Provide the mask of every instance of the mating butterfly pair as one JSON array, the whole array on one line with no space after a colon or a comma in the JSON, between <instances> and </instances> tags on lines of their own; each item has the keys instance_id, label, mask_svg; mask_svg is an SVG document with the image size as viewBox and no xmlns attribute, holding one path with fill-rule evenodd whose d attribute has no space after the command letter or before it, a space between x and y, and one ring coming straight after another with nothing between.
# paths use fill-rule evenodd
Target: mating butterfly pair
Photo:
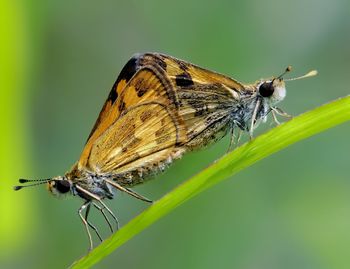
<instances>
[{"instance_id":1,"label":"mating butterfly pair","mask_svg":"<svg viewBox=\"0 0 350 269\"><path fill-rule=\"evenodd\" d=\"M227 132L231 133L231 145L234 137L233 132L236 130L249 132L251 137L259 122L265 121L270 111L277 123L276 115L289 116L274 105L285 98L286 91L282 76L290 70L289 66L281 76L265 80L260 80L253 84L243 84L231 78L166 55L155 53L146 53L132 57L121 71L88 138L80 158L70 171L64 175L47 179L35 180L19 179L20 183L36 182L28 185L16 186L15 191L25 187L47 183L50 191L56 195L69 194L80 197L85 201L79 210L79 214L86 228L90 243L89 250L93 245L89 227L94 230L102 242L102 238L98 230L88 219L91 205L100 210L113 233L113 226L108 217L107 212L119 226L117 218L102 200L106 198L113 199L115 189L125 192L143 201L152 202L129 188L141 183L167 168L174 160L179 158L188 151L201 148L223 137ZM317 71L312 71L297 79L315 75Z\"/></svg>"}]
</instances>

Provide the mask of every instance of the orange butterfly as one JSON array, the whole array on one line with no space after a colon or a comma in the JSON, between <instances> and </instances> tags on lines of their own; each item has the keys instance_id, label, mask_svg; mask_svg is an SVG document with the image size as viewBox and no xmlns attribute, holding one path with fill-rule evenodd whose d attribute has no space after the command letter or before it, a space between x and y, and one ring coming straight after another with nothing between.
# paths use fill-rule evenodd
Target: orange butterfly
<instances>
[{"instance_id":1,"label":"orange butterfly","mask_svg":"<svg viewBox=\"0 0 350 269\"><path fill-rule=\"evenodd\" d=\"M283 75L291 70L289 66L284 73L277 77L269 79L262 79L252 84L244 84L226 76L200 67L185 61L166 55L158 53L136 54L128 63L132 62L134 66L128 70L135 75L140 70L146 67L152 67L166 74L167 78L171 83L175 90L177 96L179 108L179 114L184 123L187 135L187 140L184 145L187 150L199 149L223 137L229 130L232 134L231 138L234 138L233 131L237 129L248 132L252 138L254 128L255 129L261 121L266 121L267 116L271 111L274 121L279 124L276 114L286 117L291 117L275 105L284 99L286 92L284 81L289 81L313 76L318 73L314 70L303 76L290 79L283 79Z\"/></svg>"},{"instance_id":2,"label":"orange butterfly","mask_svg":"<svg viewBox=\"0 0 350 269\"><path fill-rule=\"evenodd\" d=\"M121 71L111 91L88 138L79 160L66 175L42 180L19 179L19 183L38 182L24 186L15 186L15 191L25 187L47 183L50 192L56 195L69 194L83 198L86 202L79 208L79 214L85 226L89 239L91 251L93 245L89 228L94 230L102 242L98 229L87 219L92 205L97 208L104 216L112 232L113 227L108 218L106 212L111 215L118 225L118 219L102 200L106 198L113 199L115 188L144 201L151 201L130 189L130 187L140 183L162 171L176 159L180 158L186 151L200 148L224 136L230 130L239 129L249 131L251 135L258 122L265 119L269 112L286 115L274 105L285 97L285 88L282 76L248 85L240 83L230 78L169 56L155 53L147 53L132 57ZM314 75L313 71L303 77Z\"/></svg>"},{"instance_id":3,"label":"orange butterfly","mask_svg":"<svg viewBox=\"0 0 350 269\"><path fill-rule=\"evenodd\" d=\"M79 160L70 171L63 176L40 180L32 180L20 179L20 183L39 181L30 186L47 183L50 192L56 195L69 194L83 198L85 202L79 210L80 217L85 225L90 243L90 251L93 246L89 226L95 231L98 237L102 239L97 229L88 220L91 204L101 211L113 232L113 228L105 212L106 210L118 224L117 218L102 200L106 198L112 199L114 195L113 188L123 191L139 199L149 202L151 201L126 187L143 182L147 178L163 170L175 159L181 157L184 151L181 146L186 140L185 128L178 114L178 101L174 89L166 78L166 74L152 67L145 67L134 76L129 69L133 67L133 59L124 67L106 101L89 137ZM25 186L16 186L14 190L19 190ZM82 213L86 210L85 217Z\"/></svg>"}]
</instances>

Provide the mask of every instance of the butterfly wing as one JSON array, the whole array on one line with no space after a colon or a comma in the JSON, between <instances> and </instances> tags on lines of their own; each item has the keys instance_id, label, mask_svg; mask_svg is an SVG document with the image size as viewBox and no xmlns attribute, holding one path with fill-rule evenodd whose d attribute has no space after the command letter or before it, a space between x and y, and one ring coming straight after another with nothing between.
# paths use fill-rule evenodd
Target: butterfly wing
<instances>
[{"instance_id":1,"label":"butterfly wing","mask_svg":"<svg viewBox=\"0 0 350 269\"><path fill-rule=\"evenodd\" d=\"M235 115L235 111L239 110L240 98L245 95L250 96L249 88L243 86L241 83L226 76L200 67L184 61L166 55L154 53L147 53L139 57L138 66L147 66L152 65L163 70L174 86L179 102L179 113L185 123L187 131L188 139L187 146L193 149L201 147L220 138L225 134L229 126L236 120L230 116Z\"/></svg>"},{"instance_id":2,"label":"butterfly wing","mask_svg":"<svg viewBox=\"0 0 350 269\"><path fill-rule=\"evenodd\" d=\"M179 128L183 125L177 112L178 101L173 88L167 77L162 74L163 71L151 66L145 66L136 71L133 75L123 71L119 77L119 82L115 84L104 106L84 148L78 163L78 168L81 169L85 167L94 171L107 171L107 167L112 168L96 162L101 155L103 151L107 156L109 151L96 149L108 142L112 148L112 144L127 138L122 134L131 135L131 133L120 133L122 129L118 134L116 139L112 139L111 134L116 134L116 129L121 128L121 122L125 124L124 115L133 115L143 109L148 111L151 104L157 104L165 108L168 116L177 128L176 131L177 143L185 140L186 134L184 128ZM154 121L144 122L142 126L135 123L136 128L147 129L149 124L155 124ZM156 132L159 125L152 125L148 132ZM115 95L119 97L115 99L110 97ZM108 136L111 142L105 140ZM109 160L108 163L113 162L105 156Z\"/></svg>"},{"instance_id":3,"label":"butterfly wing","mask_svg":"<svg viewBox=\"0 0 350 269\"><path fill-rule=\"evenodd\" d=\"M133 56L127 63L123 68L113 86L109 94L91 131L88 137L87 142L88 143L90 139L92 140L96 137L100 135L119 115L119 113L111 112L111 108L114 104L117 101L118 97L129 81L135 74L137 70L137 60ZM94 138L91 139L92 136L94 136Z\"/></svg>"},{"instance_id":4,"label":"butterfly wing","mask_svg":"<svg viewBox=\"0 0 350 269\"><path fill-rule=\"evenodd\" d=\"M183 152L181 148L177 147L181 139L181 128L178 124L172 113L166 105L151 101L149 102L134 106L129 109L109 128L98 138L92 147L90 156L87 165L91 171L95 171L99 174L107 174L113 177L119 184L126 185L133 185L138 183L151 173L161 170L174 159L180 157Z\"/></svg>"},{"instance_id":5,"label":"butterfly wing","mask_svg":"<svg viewBox=\"0 0 350 269\"><path fill-rule=\"evenodd\" d=\"M82 154L78 163L78 167L88 167L91 156L93 146L98 144L98 139L124 114L136 105L152 101L167 105L174 121L176 126L181 126L178 131L178 143L193 149L203 146L209 141L213 141L223 135L229 123L229 114L239 102L240 96L244 95L245 87L240 83L228 77L202 68L187 62L166 55L154 53L147 53L133 56L124 67L113 86L111 91L89 136Z\"/></svg>"}]
</instances>

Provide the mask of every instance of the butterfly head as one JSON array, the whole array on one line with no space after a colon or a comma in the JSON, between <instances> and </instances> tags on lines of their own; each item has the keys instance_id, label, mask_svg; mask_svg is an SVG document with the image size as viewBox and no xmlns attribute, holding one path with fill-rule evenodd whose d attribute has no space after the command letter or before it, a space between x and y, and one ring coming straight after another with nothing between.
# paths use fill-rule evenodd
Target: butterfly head
<instances>
[{"instance_id":1,"label":"butterfly head","mask_svg":"<svg viewBox=\"0 0 350 269\"><path fill-rule=\"evenodd\" d=\"M47 189L48 187L49 192L58 197L64 195L72 193L73 189L73 184L64 176L57 176L57 177L46 179L33 180L25 179L19 179L19 183L23 184L27 183L31 183L27 185L14 186L14 190L16 190L16 191L26 187L30 187L39 185L43 184L47 184Z\"/></svg>"},{"instance_id":2,"label":"butterfly head","mask_svg":"<svg viewBox=\"0 0 350 269\"><path fill-rule=\"evenodd\" d=\"M281 101L285 98L286 94L286 93L285 81L288 81L300 79L308 77L314 76L318 73L315 69L302 76L294 78L286 79L283 78L284 75L292 70L291 66L288 66L284 72L279 76L275 78L272 79L259 82L258 87L258 92L260 96L264 98L268 98L270 101L270 103L275 104Z\"/></svg>"},{"instance_id":3,"label":"butterfly head","mask_svg":"<svg viewBox=\"0 0 350 269\"><path fill-rule=\"evenodd\" d=\"M276 79L264 81L258 86L258 91L260 96L266 98L268 98L271 102L271 103L275 104L281 101L285 98L286 94L285 82L284 82L282 78L276 78Z\"/></svg>"},{"instance_id":4,"label":"butterfly head","mask_svg":"<svg viewBox=\"0 0 350 269\"><path fill-rule=\"evenodd\" d=\"M55 196L60 197L58 196L69 194L72 192L72 184L66 177L62 176L52 178L49 182L48 180L47 184L48 190Z\"/></svg>"}]
</instances>

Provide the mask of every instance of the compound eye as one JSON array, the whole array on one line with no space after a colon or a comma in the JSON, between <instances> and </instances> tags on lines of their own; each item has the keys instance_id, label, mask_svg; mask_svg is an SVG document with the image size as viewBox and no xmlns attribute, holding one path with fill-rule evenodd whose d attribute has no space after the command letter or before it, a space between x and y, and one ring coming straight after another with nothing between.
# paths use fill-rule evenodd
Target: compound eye
<instances>
[{"instance_id":1,"label":"compound eye","mask_svg":"<svg viewBox=\"0 0 350 269\"><path fill-rule=\"evenodd\" d=\"M55 185L54 187L56 188L58 192L62 193L66 193L70 191L71 187L71 183L67 180L57 180L55 181Z\"/></svg>"},{"instance_id":2,"label":"compound eye","mask_svg":"<svg viewBox=\"0 0 350 269\"><path fill-rule=\"evenodd\" d=\"M272 82L264 82L264 83L260 85L259 90L260 95L263 97L268 97L272 96L274 92L274 88Z\"/></svg>"}]
</instances>

